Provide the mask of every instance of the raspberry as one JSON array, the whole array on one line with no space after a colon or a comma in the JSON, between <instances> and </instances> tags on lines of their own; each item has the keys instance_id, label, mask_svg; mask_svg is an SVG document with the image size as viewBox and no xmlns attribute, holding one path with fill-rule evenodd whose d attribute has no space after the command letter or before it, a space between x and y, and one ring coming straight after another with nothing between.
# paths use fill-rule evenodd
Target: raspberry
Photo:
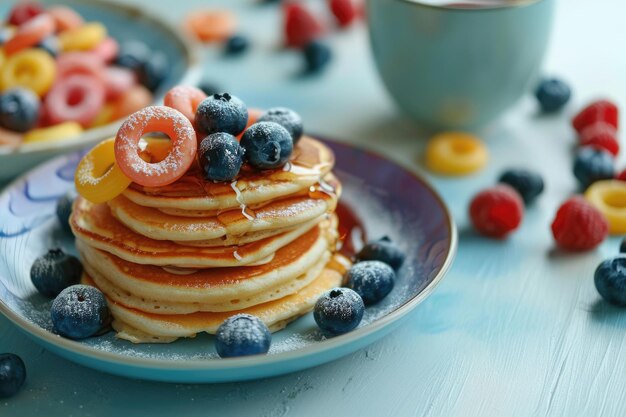
<instances>
[{"instance_id":1,"label":"raspberry","mask_svg":"<svg viewBox=\"0 0 626 417\"><path fill-rule=\"evenodd\" d=\"M600 100L592 103L583 109L576 115L572 121L572 124L575 130L580 133L584 128L594 123L594 122L603 121L611 125L616 129L618 128L618 109L615 104L607 100Z\"/></svg>"},{"instance_id":2,"label":"raspberry","mask_svg":"<svg viewBox=\"0 0 626 417\"><path fill-rule=\"evenodd\" d=\"M579 137L581 146L592 146L606 150L616 157L619 152L620 146L616 134L616 130L612 125L605 122L596 122L582 129Z\"/></svg>"},{"instance_id":3,"label":"raspberry","mask_svg":"<svg viewBox=\"0 0 626 417\"><path fill-rule=\"evenodd\" d=\"M346 27L350 25L357 17L359 12L353 0L329 0L328 3L330 9L332 13L335 17L338 23L342 27Z\"/></svg>"},{"instance_id":4,"label":"raspberry","mask_svg":"<svg viewBox=\"0 0 626 417\"><path fill-rule=\"evenodd\" d=\"M608 235L608 223L603 214L583 198L578 195L569 199L561 205L557 212L551 227L553 235L558 247L570 251L583 251L592 249L599 245Z\"/></svg>"},{"instance_id":5,"label":"raspberry","mask_svg":"<svg viewBox=\"0 0 626 417\"><path fill-rule=\"evenodd\" d=\"M43 9L41 5L35 2L19 2L12 9L8 18L8 23L12 25L19 26L34 17L42 13Z\"/></svg>"},{"instance_id":6,"label":"raspberry","mask_svg":"<svg viewBox=\"0 0 626 417\"><path fill-rule=\"evenodd\" d=\"M624 169L616 175L615 179L622 181L626 181L626 169Z\"/></svg>"},{"instance_id":7,"label":"raspberry","mask_svg":"<svg viewBox=\"0 0 626 417\"><path fill-rule=\"evenodd\" d=\"M302 48L321 35L323 31L323 27L313 15L309 11L299 4L289 2L284 5L285 28L286 44L288 47Z\"/></svg>"},{"instance_id":8,"label":"raspberry","mask_svg":"<svg viewBox=\"0 0 626 417\"><path fill-rule=\"evenodd\" d=\"M524 208L522 199L515 189L507 185L501 184L496 186L483 190L474 197L470 205L469 212L471 220L476 230L485 236L497 238L503 238L519 226L523 217L524 212Z\"/></svg>"}]
</instances>

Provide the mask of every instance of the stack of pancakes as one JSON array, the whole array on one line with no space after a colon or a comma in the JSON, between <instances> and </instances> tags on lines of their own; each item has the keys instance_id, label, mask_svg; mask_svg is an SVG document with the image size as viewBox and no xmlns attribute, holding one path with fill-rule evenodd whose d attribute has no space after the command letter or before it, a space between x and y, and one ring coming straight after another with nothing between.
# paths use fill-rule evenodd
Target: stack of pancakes
<instances>
[{"instance_id":1,"label":"stack of pancakes","mask_svg":"<svg viewBox=\"0 0 626 417\"><path fill-rule=\"evenodd\" d=\"M185 176L168 186L153 188L133 184L120 196L105 204L93 204L82 198L76 200L70 221L85 270L83 282L98 287L108 299L118 337L135 342L170 342L180 337L191 337L200 332L215 333L219 325L231 315L245 312L260 317L272 331L281 329L289 322L311 310L319 296L327 290L341 284L342 276L350 262L336 252L338 240L337 218L334 213L342 186L331 171L335 159L329 148L314 139L303 137L295 148L290 162L280 169L267 171L243 169L235 182L215 183L204 179L198 167L192 168Z\"/></svg>"}]
</instances>

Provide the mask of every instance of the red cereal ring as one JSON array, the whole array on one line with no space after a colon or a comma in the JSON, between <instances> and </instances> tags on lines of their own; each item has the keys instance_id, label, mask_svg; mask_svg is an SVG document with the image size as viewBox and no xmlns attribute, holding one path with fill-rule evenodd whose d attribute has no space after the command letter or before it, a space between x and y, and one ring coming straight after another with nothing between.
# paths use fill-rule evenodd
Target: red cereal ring
<instances>
[{"instance_id":1,"label":"red cereal ring","mask_svg":"<svg viewBox=\"0 0 626 417\"><path fill-rule=\"evenodd\" d=\"M55 29L55 23L51 16L45 13L36 16L29 20L18 28L14 35L2 46L7 55L13 54L23 49L36 45L45 38L54 33Z\"/></svg>"},{"instance_id":2,"label":"red cereal ring","mask_svg":"<svg viewBox=\"0 0 626 417\"><path fill-rule=\"evenodd\" d=\"M197 88L190 86L175 86L167 92L164 98L164 105L175 109L181 112L186 117L193 122L198 105L207 97L203 91Z\"/></svg>"},{"instance_id":3,"label":"red cereal ring","mask_svg":"<svg viewBox=\"0 0 626 417\"><path fill-rule=\"evenodd\" d=\"M113 61L117 57L119 50L119 45L116 40L110 37L107 37L94 48L88 52L98 57L103 63L109 63Z\"/></svg>"},{"instance_id":4,"label":"red cereal ring","mask_svg":"<svg viewBox=\"0 0 626 417\"><path fill-rule=\"evenodd\" d=\"M100 60L94 58L90 53L82 52L69 52L60 55L57 60L57 75L58 79L62 79L72 75L80 74L92 76L101 80L103 79L104 65Z\"/></svg>"},{"instance_id":5,"label":"red cereal ring","mask_svg":"<svg viewBox=\"0 0 626 417\"><path fill-rule=\"evenodd\" d=\"M136 83L136 76L134 72L127 68L110 66L104 69L104 84L106 95L106 101L116 99L132 88Z\"/></svg>"},{"instance_id":6,"label":"red cereal ring","mask_svg":"<svg viewBox=\"0 0 626 417\"><path fill-rule=\"evenodd\" d=\"M56 28L59 32L67 30L76 28L81 26L85 23L83 19L76 11L66 6L59 5L48 8L46 12L53 18L56 24Z\"/></svg>"},{"instance_id":7,"label":"red cereal ring","mask_svg":"<svg viewBox=\"0 0 626 417\"><path fill-rule=\"evenodd\" d=\"M36 2L26 1L22 1L15 4L9 15L8 22L9 25L19 26L30 20L34 17L40 14L44 11L42 6Z\"/></svg>"},{"instance_id":8,"label":"red cereal ring","mask_svg":"<svg viewBox=\"0 0 626 417\"><path fill-rule=\"evenodd\" d=\"M196 134L190 121L180 112L172 108L164 106L150 106L130 115L120 127L115 140L115 160L124 174L138 184L145 186L163 186L174 182L185 174L195 160L197 148ZM146 134L152 132L162 132L170 138L171 146L169 153L162 161L155 163L149 163L140 158L139 140Z\"/></svg>"},{"instance_id":9,"label":"red cereal ring","mask_svg":"<svg viewBox=\"0 0 626 417\"><path fill-rule=\"evenodd\" d=\"M56 83L48 93L44 101L44 105L48 120L52 124L56 124L68 121L74 121L79 123L85 127L89 126L92 121L98 114L105 101L105 90L100 80L88 75L75 74L60 80Z\"/></svg>"}]
</instances>

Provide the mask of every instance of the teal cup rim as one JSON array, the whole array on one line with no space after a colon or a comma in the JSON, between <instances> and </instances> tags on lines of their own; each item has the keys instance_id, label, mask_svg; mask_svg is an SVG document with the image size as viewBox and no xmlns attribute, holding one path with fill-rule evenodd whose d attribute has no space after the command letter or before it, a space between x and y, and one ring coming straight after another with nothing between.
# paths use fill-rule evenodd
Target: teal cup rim
<instances>
[{"instance_id":1,"label":"teal cup rim","mask_svg":"<svg viewBox=\"0 0 626 417\"><path fill-rule=\"evenodd\" d=\"M495 11L499 11L520 8L528 7L541 2L546 0L520 0L509 3L503 0L501 4L496 4L477 7L454 7L444 4L438 5L425 3L423 0L394 0L412 5L416 7L431 9L446 12L460 12L473 13Z\"/></svg>"}]
</instances>

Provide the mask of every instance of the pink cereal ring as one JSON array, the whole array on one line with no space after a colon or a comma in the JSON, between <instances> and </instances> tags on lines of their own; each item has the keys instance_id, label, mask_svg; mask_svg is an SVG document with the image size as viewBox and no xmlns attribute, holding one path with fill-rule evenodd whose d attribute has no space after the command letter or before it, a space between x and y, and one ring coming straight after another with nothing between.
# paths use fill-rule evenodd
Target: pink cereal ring
<instances>
[{"instance_id":1,"label":"pink cereal ring","mask_svg":"<svg viewBox=\"0 0 626 417\"><path fill-rule=\"evenodd\" d=\"M76 12L72 9L66 6L59 5L48 8L46 12L53 18L56 24L56 28L59 32L67 30L76 28L82 26L84 22L83 18Z\"/></svg>"},{"instance_id":2,"label":"pink cereal ring","mask_svg":"<svg viewBox=\"0 0 626 417\"><path fill-rule=\"evenodd\" d=\"M121 96L133 87L136 83L136 74L131 70L126 68L110 66L104 69L104 84L106 95L106 99L107 101L116 99Z\"/></svg>"},{"instance_id":3,"label":"pink cereal ring","mask_svg":"<svg viewBox=\"0 0 626 417\"><path fill-rule=\"evenodd\" d=\"M56 124L68 121L74 121L79 123L85 127L89 126L93 120L98 114L104 103L105 99L105 91L101 81L91 76L77 74L58 81L48 93L44 101L44 105L48 120L52 124Z\"/></svg>"},{"instance_id":4,"label":"pink cereal ring","mask_svg":"<svg viewBox=\"0 0 626 417\"><path fill-rule=\"evenodd\" d=\"M4 45L4 50L7 55L10 55L26 48L36 45L45 38L53 34L55 30L55 23L53 19L50 15L44 13L34 17L19 27L15 33Z\"/></svg>"},{"instance_id":5,"label":"pink cereal ring","mask_svg":"<svg viewBox=\"0 0 626 417\"><path fill-rule=\"evenodd\" d=\"M197 88L190 86L175 86L167 92L164 98L164 105L175 109L179 111L192 122L195 117L195 113L199 104L207 97L203 91Z\"/></svg>"},{"instance_id":6,"label":"pink cereal ring","mask_svg":"<svg viewBox=\"0 0 626 417\"><path fill-rule=\"evenodd\" d=\"M163 186L174 182L185 174L195 160L197 148L197 142L194 129L190 121L180 112L172 108L164 106L150 106L136 112L129 116L119 129L115 141L115 160L124 174L138 184L145 186ZM140 158L139 140L146 134L152 132L161 132L169 136L171 144L170 151L162 161L155 163L149 163Z\"/></svg>"},{"instance_id":7,"label":"pink cereal ring","mask_svg":"<svg viewBox=\"0 0 626 417\"><path fill-rule=\"evenodd\" d=\"M57 76L59 80L77 74L92 76L101 80L103 79L104 65L100 60L94 58L90 53L80 52L68 52L60 55L57 60Z\"/></svg>"},{"instance_id":8,"label":"pink cereal ring","mask_svg":"<svg viewBox=\"0 0 626 417\"><path fill-rule=\"evenodd\" d=\"M103 63L109 63L113 61L117 57L119 50L119 45L116 40L110 37L107 37L94 48L88 52L98 57Z\"/></svg>"}]
</instances>

